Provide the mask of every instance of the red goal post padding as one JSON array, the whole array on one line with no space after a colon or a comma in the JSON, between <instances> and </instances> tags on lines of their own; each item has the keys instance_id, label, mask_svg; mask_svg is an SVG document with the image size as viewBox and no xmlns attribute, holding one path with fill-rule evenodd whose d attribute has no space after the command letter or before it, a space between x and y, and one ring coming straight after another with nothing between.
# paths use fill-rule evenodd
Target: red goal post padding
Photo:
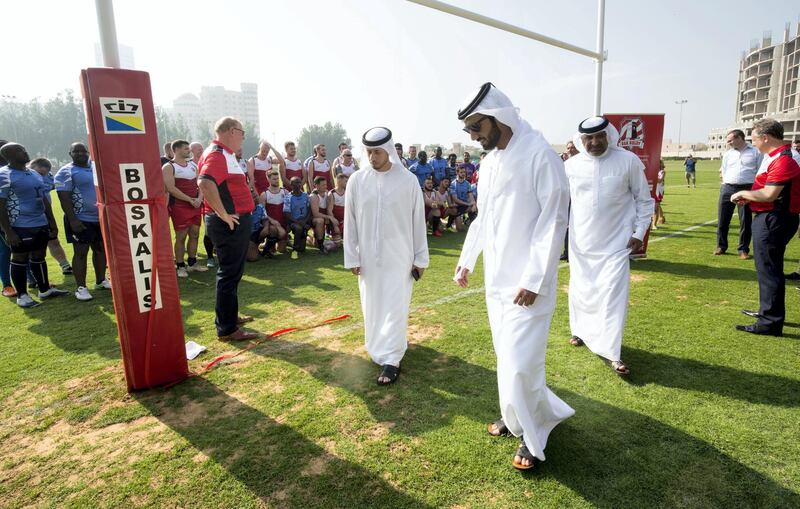
<instances>
[{"instance_id":1,"label":"red goal post padding","mask_svg":"<svg viewBox=\"0 0 800 509\"><path fill-rule=\"evenodd\" d=\"M128 390L145 389L177 382L188 376L180 301L172 250L154 109L148 72L102 68L91 68L81 71L81 83L87 119L90 150L96 168L95 176L101 225L111 278L113 300Z\"/></svg>"}]
</instances>

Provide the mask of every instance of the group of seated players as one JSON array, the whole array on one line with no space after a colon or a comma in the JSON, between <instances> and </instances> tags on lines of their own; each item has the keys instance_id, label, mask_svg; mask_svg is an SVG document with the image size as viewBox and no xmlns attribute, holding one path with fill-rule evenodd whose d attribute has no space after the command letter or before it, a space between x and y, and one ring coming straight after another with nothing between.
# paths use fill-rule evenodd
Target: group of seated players
<instances>
[{"instance_id":1,"label":"group of seated players","mask_svg":"<svg viewBox=\"0 0 800 509\"><path fill-rule=\"evenodd\" d=\"M347 143L339 144L339 155L332 161L327 161L325 145L314 145L314 154L304 161L297 159L295 143L285 143L285 152L281 153L266 141L261 141L258 153L247 160L237 154L242 171L248 175L255 207L253 214L253 227L247 257L247 261L256 261L263 257L270 258L289 249L303 254L308 243L314 244L321 254L327 254L341 245L344 224L345 196L348 178L359 168ZM420 179L431 234L440 237L447 228L462 232L477 214L476 199L476 184L479 167L472 165L467 152L464 163L457 164L455 154L444 160L439 149L430 164L424 151L417 156L414 146L409 149L409 158L403 157L401 145L398 152L404 165ZM198 266L196 257L202 213L202 196L197 186L198 162L204 150L201 144L177 140L165 147L164 172L166 189L170 196L170 213L175 231L175 257L179 277L188 277L188 272L205 270L214 266L213 247L207 238L203 238L208 258L207 267ZM434 166L436 160L446 161L444 165ZM440 167L445 171L436 171Z\"/></svg>"}]
</instances>

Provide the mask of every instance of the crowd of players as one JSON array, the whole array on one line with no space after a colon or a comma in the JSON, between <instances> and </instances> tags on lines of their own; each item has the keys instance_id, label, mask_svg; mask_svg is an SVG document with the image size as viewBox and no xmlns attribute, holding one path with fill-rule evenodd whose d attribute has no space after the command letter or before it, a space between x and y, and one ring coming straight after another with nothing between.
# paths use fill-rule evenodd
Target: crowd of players
<instances>
[{"instance_id":1,"label":"crowd of players","mask_svg":"<svg viewBox=\"0 0 800 509\"><path fill-rule=\"evenodd\" d=\"M360 168L348 143L339 143L337 157L328 161L326 145L314 145L312 154L303 161L298 158L296 144L290 141L285 143L283 153L265 141L261 141L257 154L247 158L240 151L236 157L243 172L247 174L255 206L250 244L247 257L248 261L255 261L262 257L271 258L288 250L304 253L308 244L314 245L320 254L327 254L341 244L343 229L345 198L348 178ZM463 231L476 214L476 187L480 163L473 164L471 155L466 151L461 162L455 153L444 159L440 146L436 148L434 157L429 160L426 152L411 146L406 155L398 142L395 148L403 163L418 179L425 199L427 217L432 235L441 236L445 230ZM202 144L178 140L165 145L162 158L165 184L170 197L170 214L175 232L175 255L178 277L188 277L188 272L205 270L215 267L213 245L206 235L203 240L207 258L206 268L196 264L203 199L197 184L197 166L203 151Z\"/></svg>"},{"instance_id":2,"label":"crowd of players","mask_svg":"<svg viewBox=\"0 0 800 509\"><path fill-rule=\"evenodd\" d=\"M75 298L83 302L93 298L86 280L90 251L96 279L92 290L110 290L93 173L95 169L85 144L77 142L68 149L71 162L55 171L46 157L31 160L25 148L19 144L0 140L0 277L3 297L16 298L17 305L27 308L39 305L28 290L38 290L39 301L71 293L50 284L45 258L47 251L58 263L64 275L73 275L76 283ZM295 142L285 142L283 153L263 140L257 153L248 158L239 152L236 159L247 176L255 206L247 260L254 261L292 251L303 253L310 242L323 255L341 246L347 179L360 168L348 143L339 143L337 156L329 161L325 144L314 145L313 154L304 160L298 158ZM441 146L436 148L433 157L411 145L406 154L401 143L394 145L405 167L417 177L424 196L426 213L431 235L439 237L446 231L463 231L476 216L477 186L480 164L466 151L460 161L454 152L444 159ZM192 272L204 272L216 266L213 243L206 234L202 240L207 259L204 265L197 260L204 201L198 182L198 165L205 148L201 143L176 140L165 145L161 161L174 235L174 251L177 276L184 279ZM54 189L64 214L63 222L56 221L50 206L51 194ZM66 241L73 245L73 258L69 261L58 237L59 224L63 225Z\"/></svg>"}]
</instances>

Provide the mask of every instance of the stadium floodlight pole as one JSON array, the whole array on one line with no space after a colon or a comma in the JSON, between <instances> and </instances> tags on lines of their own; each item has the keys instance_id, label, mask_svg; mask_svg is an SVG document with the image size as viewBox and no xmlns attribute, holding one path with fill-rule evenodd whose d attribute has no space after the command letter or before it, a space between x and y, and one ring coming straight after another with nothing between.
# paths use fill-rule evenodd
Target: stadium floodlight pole
<instances>
[{"instance_id":1,"label":"stadium floodlight pole","mask_svg":"<svg viewBox=\"0 0 800 509\"><path fill-rule=\"evenodd\" d=\"M562 41L507 23L491 18L436 0L406 0L413 3L495 28L531 39L572 52L592 58L597 63L596 71L594 107L594 114L599 115L601 111L601 103L602 83L603 61L608 57L603 48L603 41L605 0L598 0L598 21L597 50L593 51Z\"/></svg>"},{"instance_id":2,"label":"stadium floodlight pole","mask_svg":"<svg viewBox=\"0 0 800 509\"><path fill-rule=\"evenodd\" d=\"M120 61L112 0L95 0L101 48L104 66L114 68L120 68Z\"/></svg>"},{"instance_id":3,"label":"stadium floodlight pole","mask_svg":"<svg viewBox=\"0 0 800 509\"><path fill-rule=\"evenodd\" d=\"M680 157L681 143L682 118L683 105L689 101L685 99L682 99L674 102L680 106L679 121L678 144L678 148L677 157Z\"/></svg>"}]
</instances>

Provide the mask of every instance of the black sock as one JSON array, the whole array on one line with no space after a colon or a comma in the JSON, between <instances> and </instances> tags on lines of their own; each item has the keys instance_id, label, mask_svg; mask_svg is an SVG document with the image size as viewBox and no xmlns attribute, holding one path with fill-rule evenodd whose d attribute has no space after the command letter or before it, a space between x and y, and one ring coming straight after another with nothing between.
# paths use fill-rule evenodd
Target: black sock
<instances>
[{"instance_id":1,"label":"black sock","mask_svg":"<svg viewBox=\"0 0 800 509\"><path fill-rule=\"evenodd\" d=\"M31 260L30 263L31 270L37 283L40 292L47 292L50 288L47 266L45 260Z\"/></svg>"},{"instance_id":2,"label":"black sock","mask_svg":"<svg viewBox=\"0 0 800 509\"><path fill-rule=\"evenodd\" d=\"M27 278L28 264L15 262L10 262L10 275L12 283L17 292L18 296L21 296L28 293L27 288Z\"/></svg>"},{"instance_id":3,"label":"black sock","mask_svg":"<svg viewBox=\"0 0 800 509\"><path fill-rule=\"evenodd\" d=\"M177 263L176 264L177 268L182 268L186 266L187 265L183 262L179 262Z\"/></svg>"},{"instance_id":4,"label":"black sock","mask_svg":"<svg viewBox=\"0 0 800 509\"><path fill-rule=\"evenodd\" d=\"M190 266L190 267L195 265L197 261L197 258L195 257L188 257L188 266Z\"/></svg>"}]
</instances>

